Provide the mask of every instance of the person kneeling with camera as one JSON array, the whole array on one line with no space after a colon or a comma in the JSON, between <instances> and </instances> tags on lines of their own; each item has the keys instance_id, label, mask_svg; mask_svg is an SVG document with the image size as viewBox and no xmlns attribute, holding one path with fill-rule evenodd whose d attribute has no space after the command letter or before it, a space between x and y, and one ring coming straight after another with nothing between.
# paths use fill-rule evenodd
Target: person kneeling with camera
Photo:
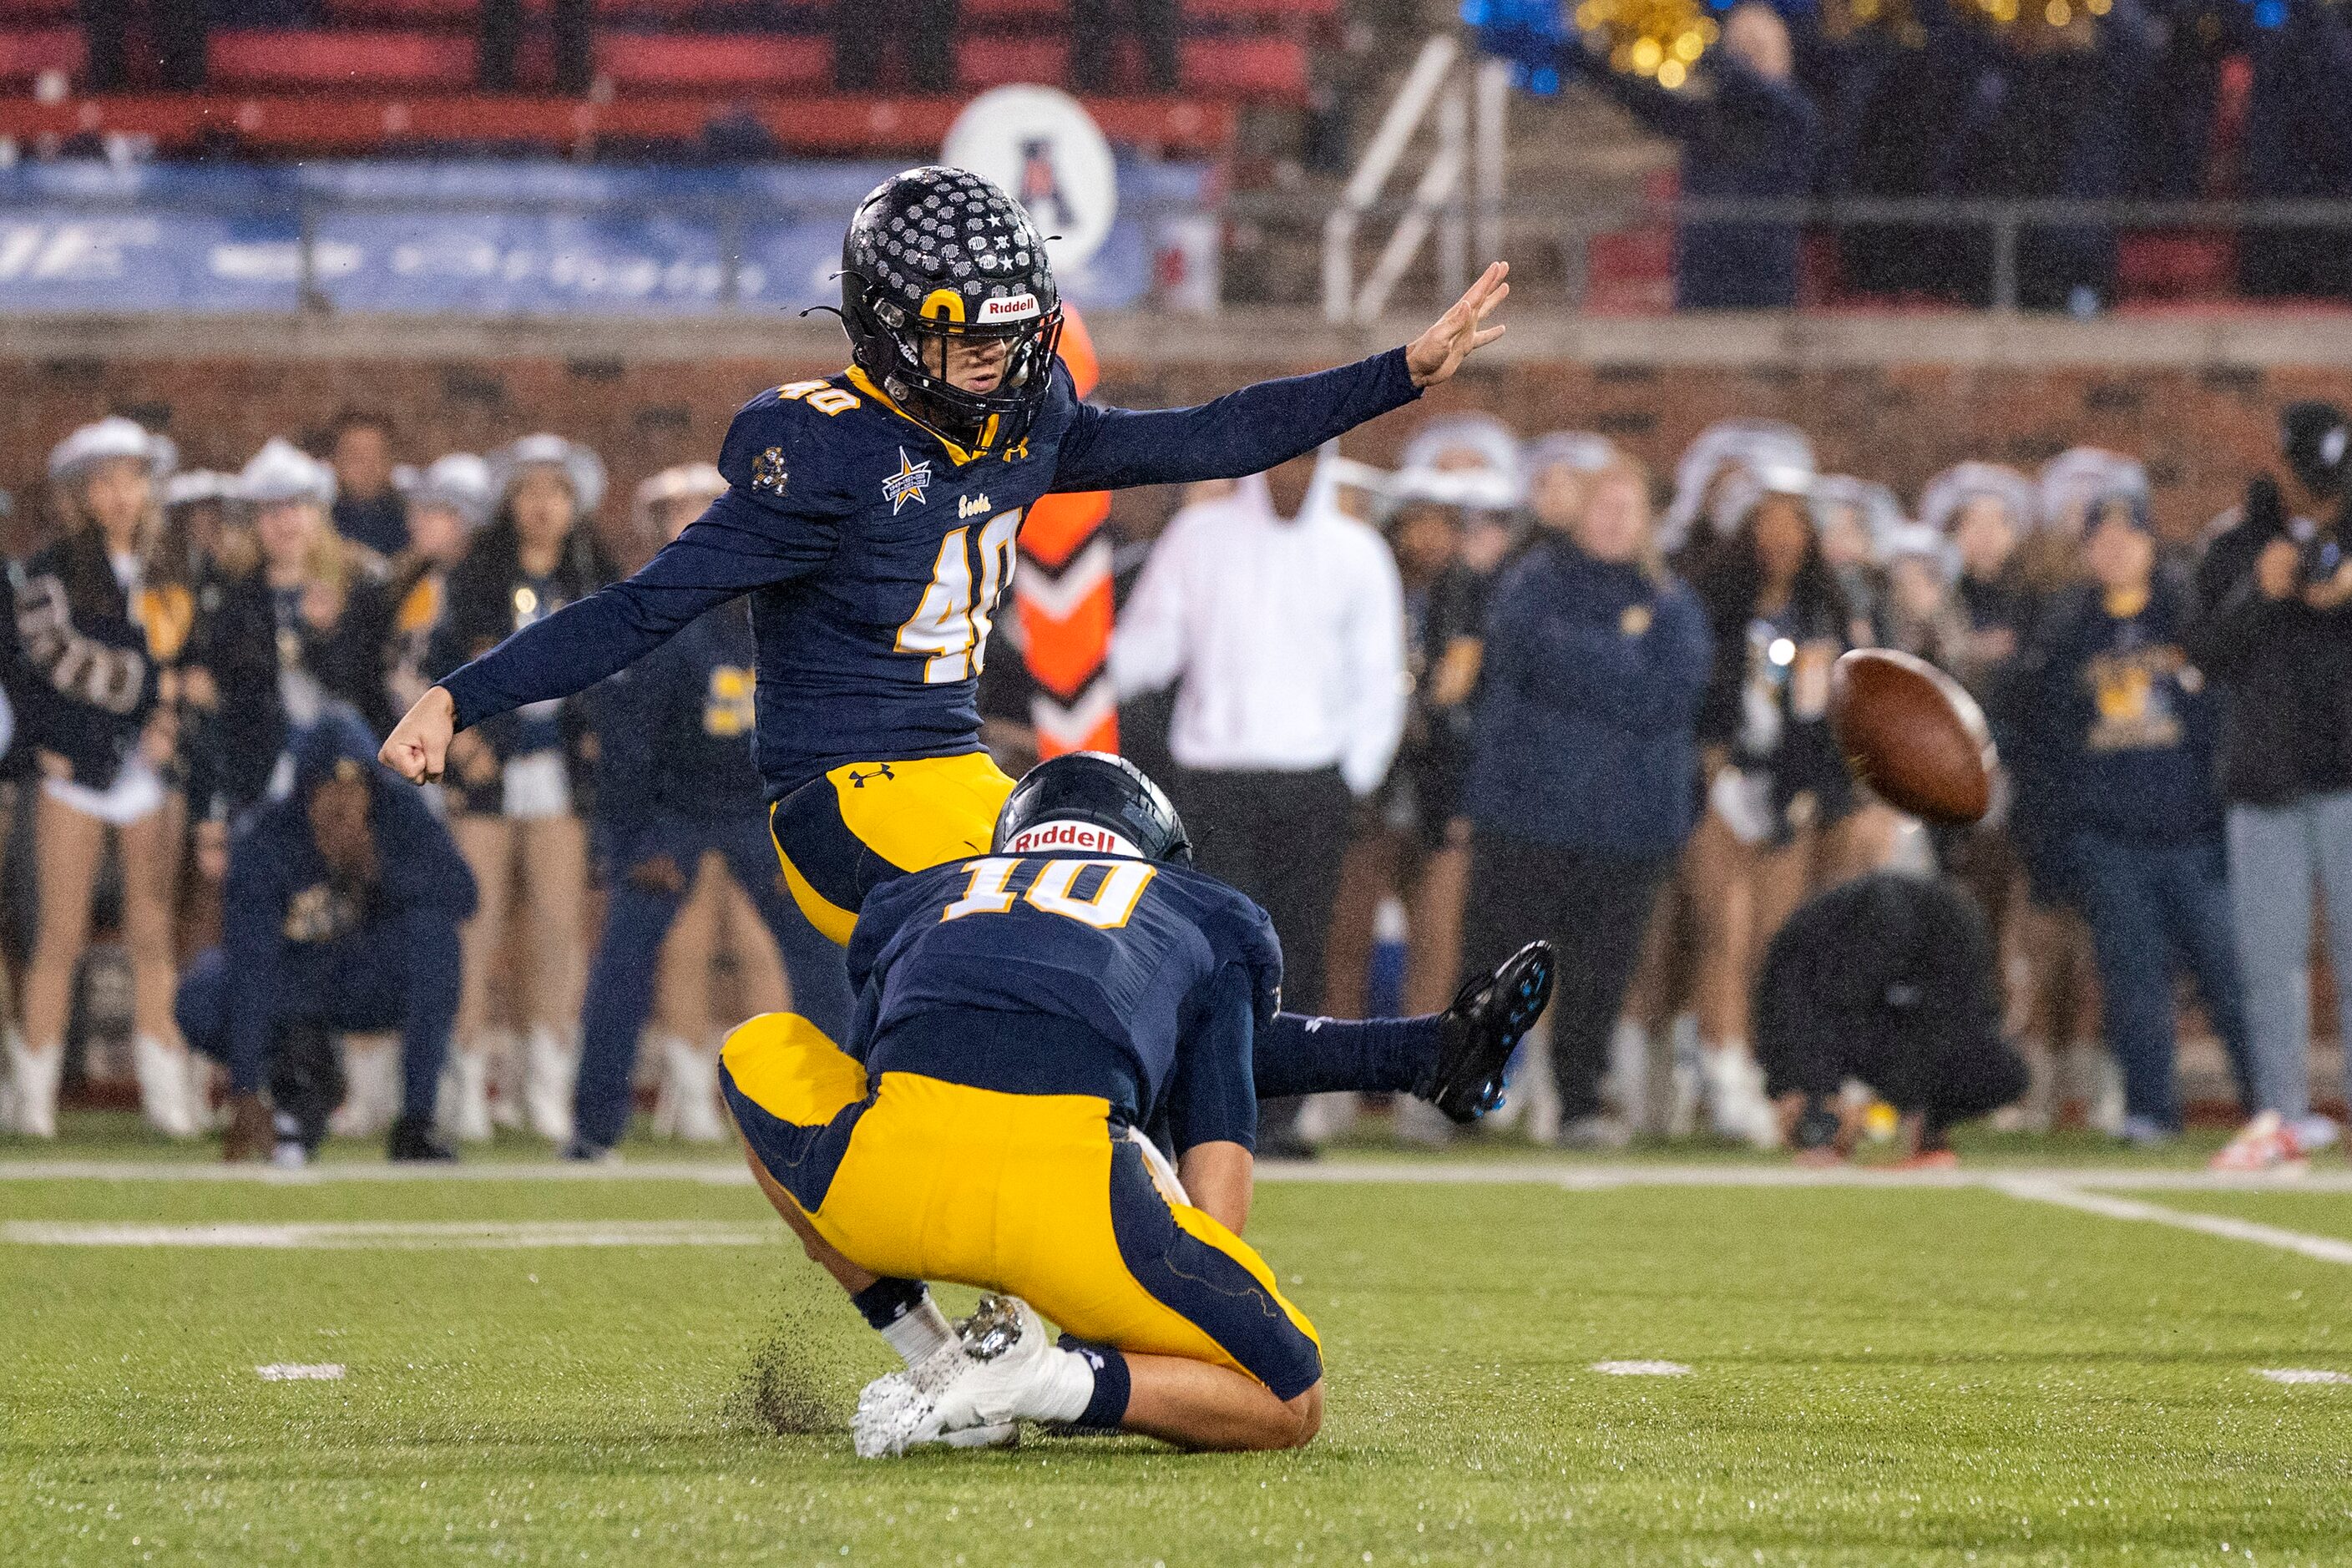
<instances>
[{"instance_id":1,"label":"person kneeling with camera","mask_svg":"<svg viewBox=\"0 0 2352 1568\"><path fill-rule=\"evenodd\" d=\"M2001 1005L1995 950L1986 920L1972 900L1947 879L1887 872L1850 881L1811 899L1775 934L1759 981L1755 1010L1759 1062L1789 1145L1802 1163L1832 1164L1849 1154L1860 1131L1839 1108L1846 1080L1859 1079L1903 1115L1909 1165L1927 1169L1956 1163L1948 1141L1949 1128L2017 1100L2028 1086L2025 1063L2000 1034Z\"/></svg>"},{"instance_id":2,"label":"person kneeling with camera","mask_svg":"<svg viewBox=\"0 0 2352 1568\"><path fill-rule=\"evenodd\" d=\"M269 1154L278 1165L300 1166L319 1145L346 1084L334 1034L398 1028L402 1034L403 1110L390 1131L388 1152L395 1162L453 1158L433 1133L434 1104L457 1006L461 968L458 926L475 909L476 885L447 829L417 792L404 787L373 759L377 742L350 710L331 709L294 746L294 785L287 798L257 808L240 824L229 853L222 946L200 956L183 978L174 1005L178 1025L190 1045L229 1069L231 1118L224 1153L231 1161Z\"/></svg>"}]
</instances>

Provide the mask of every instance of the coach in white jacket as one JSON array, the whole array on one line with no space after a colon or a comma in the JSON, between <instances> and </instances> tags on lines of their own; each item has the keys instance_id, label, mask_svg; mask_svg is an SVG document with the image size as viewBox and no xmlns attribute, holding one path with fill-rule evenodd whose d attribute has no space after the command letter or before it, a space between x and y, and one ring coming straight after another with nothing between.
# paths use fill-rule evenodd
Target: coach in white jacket
<instances>
[{"instance_id":1,"label":"coach in white jacket","mask_svg":"<svg viewBox=\"0 0 2352 1568\"><path fill-rule=\"evenodd\" d=\"M1279 517L1265 476L1244 479L1227 497L1183 507L1164 530L1118 619L1108 666L1122 698L1180 682L1169 738L1177 798L1202 868L1256 900L1269 913L1285 951L1285 1005L1297 1012L1319 1012L1324 995L1324 955L1341 859L1349 841L1354 805L1380 785L1398 746L1406 708L1403 610L1398 571L1380 534L1345 510L1339 488L1318 476L1295 518Z\"/></svg>"}]
</instances>

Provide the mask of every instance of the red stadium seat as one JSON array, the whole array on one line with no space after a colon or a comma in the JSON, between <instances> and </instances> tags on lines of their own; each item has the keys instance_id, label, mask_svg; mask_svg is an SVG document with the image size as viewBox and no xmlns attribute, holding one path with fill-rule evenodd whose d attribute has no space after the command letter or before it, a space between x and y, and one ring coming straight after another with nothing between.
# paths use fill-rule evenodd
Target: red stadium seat
<instances>
[{"instance_id":1,"label":"red stadium seat","mask_svg":"<svg viewBox=\"0 0 2352 1568\"><path fill-rule=\"evenodd\" d=\"M78 18L77 0L0 0L0 23L13 27L31 24L48 22L71 24Z\"/></svg>"},{"instance_id":2,"label":"red stadium seat","mask_svg":"<svg viewBox=\"0 0 2352 1568\"><path fill-rule=\"evenodd\" d=\"M41 29L0 31L0 80L21 83L50 70L78 73L83 63L83 37L76 28L45 28Z\"/></svg>"},{"instance_id":3,"label":"red stadium seat","mask_svg":"<svg viewBox=\"0 0 2352 1568\"><path fill-rule=\"evenodd\" d=\"M1062 20L1067 16L1069 0L961 0L958 9L959 23L967 29L973 24L1013 20Z\"/></svg>"},{"instance_id":4,"label":"red stadium seat","mask_svg":"<svg viewBox=\"0 0 2352 1568\"><path fill-rule=\"evenodd\" d=\"M1181 0L1181 15L1187 23L1204 21L1272 23L1292 18L1317 19L1338 17L1341 11L1341 0Z\"/></svg>"},{"instance_id":5,"label":"red stadium seat","mask_svg":"<svg viewBox=\"0 0 2352 1568\"><path fill-rule=\"evenodd\" d=\"M2237 260L2235 237L2222 231L2153 231L2123 234L2117 244L2117 291L2123 299L2138 301L2225 297L2234 292Z\"/></svg>"},{"instance_id":6,"label":"red stadium seat","mask_svg":"<svg viewBox=\"0 0 2352 1568\"><path fill-rule=\"evenodd\" d=\"M992 37L966 36L958 44L957 79L961 87L977 89L1012 83L1059 84L1066 79L1068 50L1066 40L1051 37Z\"/></svg>"},{"instance_id":7,"label":"red stadium seat","mask_svg":"<svg viewBox=\"0 0 2352 1568\"><path fill-rule=\"evenodd\" d=\"M479 0L327 0L324 8L327 16L341 25L389 25L405 26L430 26L443 25L473 26L478 18Z\"/></svg>"},{"instance_id":8,"label":"red stadium seat","mask_svg":"<svg viewBox=\"0 0 2352 1568\"><path fill-rule=\"evenodd\" d=\"M709 89L775 90L819 86L830 80L831 47L825 38L786 35L604 34L596 40L596 70L624 91Z\"/></svg>"},{"instance_id":9,"label":"red stadium seat","mask_svg":"<svg viewBox=\"0 0 2352 1568\"><path fill-rule=\"evenodd\" d=\"M1308 86L1307 55L1304 46L1293 39L1265 37L1185 40L1181 47L1181 80L1187 91L1219 99L1304 99Z\"/></svg>"},{"instance_id":10,"label":"red stadium seat","mask_svg":"<svg viewBox=\"0 0 2352 1568\"><path fill-rule=\"evenodd\" d=\"M415 32L339 29L332 31L276 30L215 31L210 39L209 73L215 86L272 87L315 86L335 83L366 87L466 87L473 80L477 65L476 46L470 37Z\"/></svg>"}]
</instances>

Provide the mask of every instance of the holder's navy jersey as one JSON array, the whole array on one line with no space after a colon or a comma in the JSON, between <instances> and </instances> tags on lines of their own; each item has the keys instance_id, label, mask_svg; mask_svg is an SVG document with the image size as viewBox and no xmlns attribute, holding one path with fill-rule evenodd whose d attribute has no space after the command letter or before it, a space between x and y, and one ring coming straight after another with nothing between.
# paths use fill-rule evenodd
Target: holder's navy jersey
<instances>
[{"instance_id":1,"label":"holder's navy jersey","mask_svg":"<svg viewBox=\"0 0 2352 1568\"><path fill-rule=\"evenodd\" d=\"M1134 1102L1118 1108L1139 1123L1169 1110L1179 1147L1220 1137L1248 1143L1254 1135L1251 1049L1254 1028L1278 1006L1282 955L1268 916L1245 896L1192 868L1131 858L1003 855L954 863L893 880L866 900L847 952L852 983L862 997L847 1049L863 1059L908 1030L921 1034L926 1072L959 1082L1013 1092L1100 1092L1100 1063L1034 1059L1041 1051L1117 1051L1124 1059L1113 1075L1133 1089ZM955 1020L950 1035L923 1034L923 1020L944 1014ZM981 1016L1004 1020L1001 1026L978 1027ZM1082 1032L1046 1026L1055 1021L1082 1026Z\"/></svg>"},{"instance_id":2,"label":"holder's navy jersey","mask_svg":"<svg viewBox=\"0 0 2352 1568\"><path fill-rule=\"evenodd\" d=\"M1417 396L1401 349L1318 374L1261 383L1192 408L1143 413L1085 405L1061 364L1027 437L1001 453L969 454L904 414L859 371L785 385L756 396L735 416L718 464L731 489L639 572L520 632L446 679L461 729L525 703L573 694L636 659L709 607L751 593L758 648L756 759L771 801L844 763L960 754L979 750L976 684L992 619L1010 586L1025 509L1045 494L1244 476L1270 468Z\"/></svg>"}]
</instances>

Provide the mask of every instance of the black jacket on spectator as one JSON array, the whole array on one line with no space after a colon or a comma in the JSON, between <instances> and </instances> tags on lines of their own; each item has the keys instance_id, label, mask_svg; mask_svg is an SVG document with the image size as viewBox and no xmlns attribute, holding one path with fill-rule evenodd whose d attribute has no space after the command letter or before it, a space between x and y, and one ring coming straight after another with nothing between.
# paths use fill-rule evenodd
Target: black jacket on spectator
<instances>
[{"instance_id":1,"label":"black jacket on spectator","mask_svg":"<svg viewBox=\"0 0 2352 1568\"><path fill-rule=\"evenodd\" d=\"M475 533L466 555L446 578L443 619L433 637L425 672L436 681L493 647L516 630L613 582L617 571L584 521L575 524L558 553L555 568L547 579L533 581L520 567L519 533L511 521L502 515ZM580 700L563 700L553 721L552 735L566 755L575 808L586 812L593 784L591 728ZM499 762L539 748L538 738L545 724L527 709L498 715L474 729ZM499 789L496 777L478 786L460 778L455 767L445 779L455 810L492 813L499 809Z\"/></svg>"},{"instance_id":2,"label":"black jacket on spectator","mask_svg":"<svg viewBox=\"0 0 2352 1568\"><path fill-rule=\"evenodd\" d=\"M1759 76L1720 49L1707 55L1701 70L1713 89L1711 98L1667 90L1650 80L1613 69L1573 42L1560 52L1564 71L1574 70L1654 132L1683 143L1680 192L1684 199L1801 200L1811 195L1821 137L1818 114L1801 86ZM1675 304L1684 309L1777 309L1795 305L1801 271L1801 232L1795 223L1685 223L1676 236Z\"/></svg>"},{"instance_id":3,"label":"black jacket on spectator","mask_svg":"<svg viewBox=\"0 0 2352 1568\"><path fill-rule=\"evenodd\" d=\"M47 750L67 759L76 783L99 791L110 787L157 704L161 673L180 652L194 611L193 595L176 584L156 584L148 607L155 634L141 625L109 562L104 535L95 527L83 527L51 544L11 574L14 616L23 673L18 745Z\"/></svg>"},{"instance_id":4,"label":"black jacket on spectator","mask_svg":"<svg viewBox=\"0 0 2352 1568\"><path fill-rule=\"evenodd\" d=\"M2263 806L2286 805L2311 795L2352 789L2352 609L2316 611L2298 597L2274 601L2263 595L2254 579L2255 562L2269 542L2294 536L2274 481L2263 476L2251 483L2239 522L2210 543L2196 577L2198 618L2191 629L2189 652L2209 677L2223 683L2229 698L2221 749L2221 784L2227 802ZM2343 533L2340 519L2302 544L2307 560L2323 552Z\"/></svg>"},{"instance_id":5,"label":"black jacket on spectator","mask_svg":"<svg viewBox=\"0 0 2352 1568\"><path fill-rule=\"evenodd\" d=\"M1947 879L1882 872L1841 884L1801 906L1769 943L1758 985L1756 1049L1771 1097L1797 1091L1818 1102L1834 1098L1848 1077L1860 1079L1901 1112L1925 1112L1930 1131L1997 1109L2024 1092L2024 1064L2001 1038L2002 999L1996 950L1989 925L1973 900Z\"/></svg>"},{"instance_id":6,"label":"black jacket on spectator","mask_svg":"<svg viewBox=\"0 0 2352 1568\"><path fill-rule=\"evenodd\" d=\"M2011 768L2020 790L2042 792L2047 808L2034 815L2056 833L2087 832L2135 844L2174 844L2208 836L2221 828L2221 809L2211 779L2218 725L2217 698L2183 645L2191 613L2187 587L2159 573L2146 607L2127 618L2109 614L2095 584L2074 589L2053 605L2032 656L2030 718Z\"/></svg>"},{"instance_id":7,"label":"black jacket on spectator","mask_svg":"<svg viewBox=\"0 0 2352 1568\"><path fill-rule=\"evenodd\" d=\"M289 722L278 685L281 673L299 667L317 681L323 696L349 704L373 734L383 735L394 721L383 677L391 609L383 582L358 571L346 587L341 612L332 626L319 628L303 616L297 597L275 591L259 567L220 584L192 645L189 660L213 674L219 705L191 735L191 795L200 815L232 816L261 797L289 737Z\"/></svg>"}]
</instances>

